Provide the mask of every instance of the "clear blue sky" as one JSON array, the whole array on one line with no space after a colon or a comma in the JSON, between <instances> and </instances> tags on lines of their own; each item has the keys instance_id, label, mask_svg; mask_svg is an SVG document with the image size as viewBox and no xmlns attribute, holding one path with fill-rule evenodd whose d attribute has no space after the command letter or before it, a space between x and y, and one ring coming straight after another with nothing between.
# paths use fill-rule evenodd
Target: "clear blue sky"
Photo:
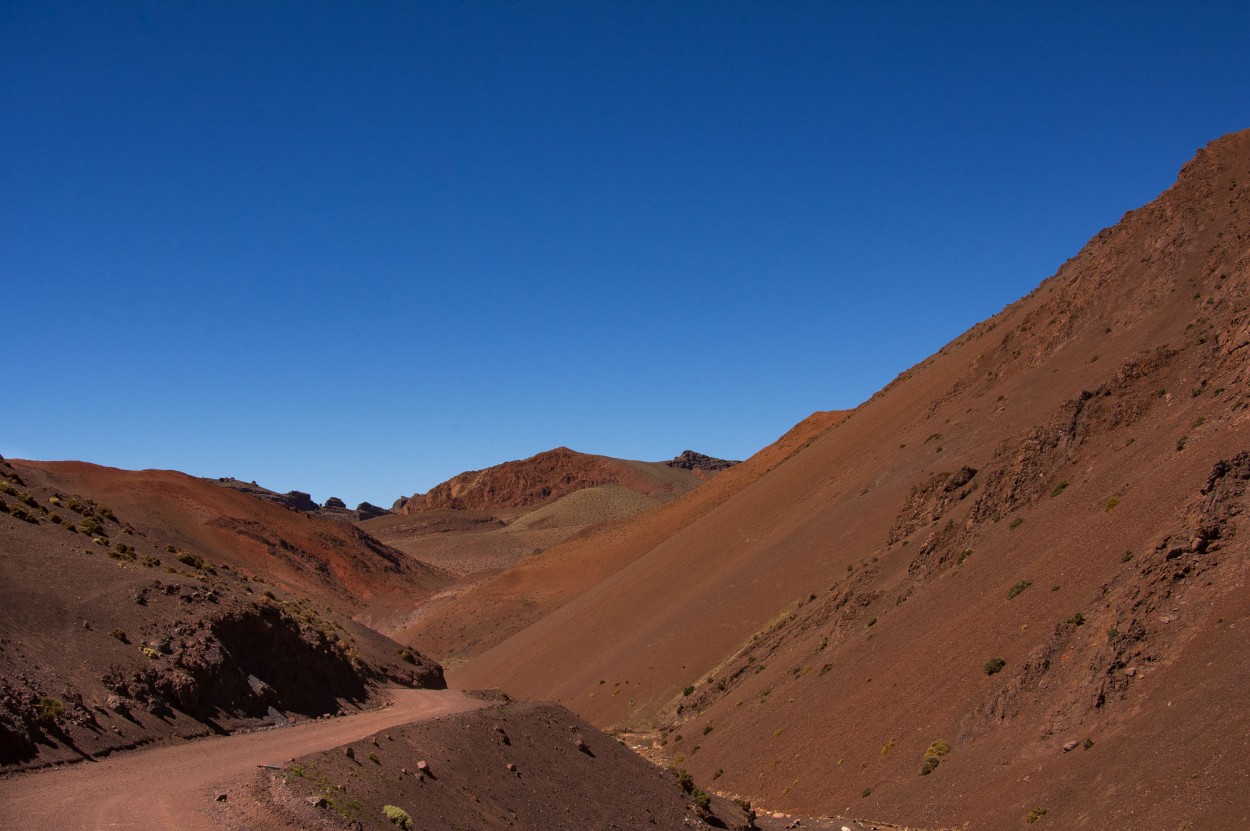
<instances>
[{"instance_id":1,"label":"clear blue sky","mask_svg":"<svg viewBox=\"0 0 1250 831\"><path fill-rule=\"evenodd\" d=\"M269 487L385 504L458 473L559 446L629 458L666 459L686 448L741 459L814 410L851 407L964 330L1033 288L1096 232L1161 192L1201 144L1250 124L1249 5L1154 3L595 3L7 2L0 4L0 323L3 339L0 454L252 478Z\"/></svg>"}]
</instances>

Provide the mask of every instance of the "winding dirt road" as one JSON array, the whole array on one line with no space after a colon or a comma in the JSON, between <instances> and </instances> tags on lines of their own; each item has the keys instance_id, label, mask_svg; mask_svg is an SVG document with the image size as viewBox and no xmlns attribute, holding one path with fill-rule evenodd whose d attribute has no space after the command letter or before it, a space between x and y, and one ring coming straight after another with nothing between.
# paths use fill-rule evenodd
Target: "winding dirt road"
<instances>
[{"instance_id":1,"label":"winding dirt road","mask_svg":"<svg viewBox=\"0 0 1250 831\"><path fill-rule=\"evenodd\" d=\"M475 709L486 704L456 691L396 689L390 691L391 705L351 716L253 733L218 737L128 753L96 762L84 762L65 767L0 779L0 828L4 831L59 831L76 828L85 831L178 829L182 831L216 831L209 811L216 793L224 783L248 774L259 764L281 764L290 758L340 745L397 725Z\"/></svg>"}]
</instances>

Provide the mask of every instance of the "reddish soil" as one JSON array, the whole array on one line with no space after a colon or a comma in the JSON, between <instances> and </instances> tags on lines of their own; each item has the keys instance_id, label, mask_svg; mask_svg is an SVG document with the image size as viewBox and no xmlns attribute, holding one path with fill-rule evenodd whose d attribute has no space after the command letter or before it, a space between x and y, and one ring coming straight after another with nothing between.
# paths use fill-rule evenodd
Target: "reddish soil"
<instances>
[{"instance_id":1,"label":"reddish soil","mask_svg":"<svg viewBox=\"0 0 1250 831\"><path fill-rule=\"evenodd\" d=\"M66 478L44 475L50 466L0 463L0 586L4 600L0 617L0 766L34 766L81 759L136 746L327 713L368 703L379 681L442 687L439 666L332 610L244 574L238 557L221 557L221 550L176 548L165 540L183 539L177 531L155 525L149 512L126 513L136 504L134 495L107 505L68 488ZM349 526L322 520L345 535L342 540L357 539Z\"/></svg>"},{"instance_id":2,"label":"reddish soil","mask_svg":"<svg viewBox=\"0 0 1250 831\"><path fill-rule=\"evenodd\" d=\"M598 527L584 527L568 541L521 560L498 575L446 590L385 631L393 637L449 662L484 651L545 616L634 561L753 482L843 418L842 412L819 412L810 416L773 444L746 461L716 474L710 481L691 492L634 520L627 519L608 522Z\"/></svg>"},{"instance_id":3,"label":"reddish soil","mask_svg":"<svg viewBox=\"0 0 1250 831\"><path fill-rule=\"evenodd\" d=\"M282 773L254 773L248 789L256 798L232 800L225 812L227 828L264 828L279 831L319 828L395 829L382 812L385 805L397 806L412 817L416 828L482 830L513 828L579 831L586 828L746 828L747 816L734 804L720 800L711 806L715 815L706 822L671 773L657 768L563 708L548 704L503 703L491 708L397 727L339 748L296 757ZM256 809L247 809L250 802L261 803Z\"/></svg>"},{"instance_id":4,"label":"reddish soil","mask_svg":"<svg viewBox=\"0 0 1250 831\"><path fill-rule=\"evenodd\" d=\"M440 509L481 510L532 507L544 504L579 490L609 484L619 484L646 495L670 498L697 487L708 475L703 469L675 467L663 462L647 463L581 453L561 447L522 460L511 461L482 470L462 473L422 494L401 501L400 512L405 515Z\"/></svg>"},{"instance_id":5,"label":"reddish soil","mask_svg":"<svg viewBox=\"0 0 1250 831\"><path fill-rule=\"evenodd\" d=\"M602 568L594 550L568 560L576 590L525 617L534 622L452 673L457 684L498 684L515 696L558 700L600 727L650 725L698 779L784 811L869 815L917 825L994 829L1032 823L1038 828L1250 828L1250 710L1243 705L1250 660L1246 509L1250 438L1250 133L1238 133L1203 149L1164 195L1103 232L1030 295L956 339L769 471L683 524L661 519L701 492L612 530L638 547ZM482 610L498 602L502 619L531 604L549 552L496 578L501 586L428 630L439 652L482 638ZM950 747L933 765L924 757L938 739Z\"/></svg>"},{"instance_id":6,"label":"reddish soil","mask_svg":"<svg viewBox=\"0 0 1250 831\"><path fill-rule=\"evenodd\" d=\"M390 705L346 718L311 721L285 728L208 739L125 754L105 760L0 779L0 829L7 831L52 831L56 829L135 829L139 831L176 828L197 831L220 828L224 809L244 816L257 809L240 798L260 764L282 765L295 756L319 751L415 720L429 719L482 706L483 702L456 692L399 689L390 691ZM217 795L226 793L226 802L215 802Z\"/></svg>"},{"instance_id":7,"label":"reddish soil","mask_svg":"<svg viewBox=\"0 0 1250 831\"><path fill-rule=\"evenodd\" d=\"M273 585L345 612L354 612L374 600L401 593L409 602L435 592L451 581L447 574L383 544L354 525L293 510L212 482L173 471L126 471L80 462L37 462L9 460L21 476L51 491L70 493L111 507L160 555L167 545L193 552L216 564L227 564L238 573L258 577Z\"/></svg>"}]
</instances>

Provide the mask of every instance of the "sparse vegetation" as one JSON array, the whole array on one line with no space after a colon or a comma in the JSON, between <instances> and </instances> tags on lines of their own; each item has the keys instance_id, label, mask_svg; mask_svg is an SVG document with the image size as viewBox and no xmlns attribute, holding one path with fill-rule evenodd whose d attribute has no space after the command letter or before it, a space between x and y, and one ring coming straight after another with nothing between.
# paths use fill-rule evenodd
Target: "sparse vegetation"
<instances>
[{"instance_id":1,"label":"sparse vegetation","mask_svg":"<svg viewBox=\"0 0 1250 831\"><path fill-rule=\"evenodd\" d=\"M413 827L413 821L411 815L406 811L398 806L390 805L383 805L382 812L388 820L404 831L412 831Z\"/></svg>"},{"instance_id":2,"label":"sparse vegetation","mask_svg":"<svg viewBox=\"0 0 1250 831\"><path fill-rule=\"evenodd\" d=\"M1121 556L1121 562L1126 563L1130 562L1133 558L1133 554L1131 550L1125 550Z\"/></svg>"},{"instance_id":3,"label":"sparse vegetation","mask_svg":"<svg viewBox=\"0 0 1250 831\"><path fill-rule=\"evenodd\" d=\"M110 635L122 643L128 643L127 635L123 629L119 628L115 628L110 633Z\"/></svg>"},{"instance_id":4,"label":"sparse vegetation","mask_svg":"<svg viewBox=\"0 0 1250 831\"><path fill-rule=\"evenodd\" d=\"M945 740L937 739L926 750L922 767L920 771L920 775L925 776L930 774L939 766L941 758L949 753L951 749L949 744Z\"/></svg>"},{"instance_id":5,"label":"sparse vegetation","mask_svg":"<svg viewBox=\"0 0 1250 831\"><path fill-rule=\"evenodd\" d=\"M1188 440L1187 436L1183 435L1177 440L1176 445L1176 449L1178 452L1184 450Z\"/></svg>"},{"instance_id":6,"label":"sparse vegetation","mask_svg":"<svg viewBox=\"0 0 1250 831\"><path fill-rule=\"evenodd\" d=\"M1057 497L1063 493L1069 485L1068 480L1060 481L1051 492L1050 496L1053 498Z\"/></svg>"},{"instance_id":7,"label":"sparse vegetation","mask_svg":"<svg viewBox=\"0 0 1250 831\"><path fill-rule=\"evenodd\" d=\"M1009 525L1009 529L1014 529L1019 527L1023 524L1024 520L1022 517L1015 517Z\"/></svg>"},{"instance_id":8,"label":"sparse vegetation","mask_svg":"<svg viewBox=\"0 0 1250 831\"><path fill-rule=\"evenodd\" d=\"M1039 806L1031 809L1025 818L1026 823L1031 824L1035 822L1047 813L1046 808Z\"/></svg>"},{"instance_id":9,"label":"sparse vegetation","mask_svg":"<svg viewBox=\"0 0 1250 831\"><path fill-rule=\"evenodd\" d=\"M1119 638L1120 634L1118 628L1113 626L1108 629L1106 633L1109 642L1113 642Z\"/></svg>"},{"instance_id":10,"label":"sparse vegetation","mask_svg":"<svg viewBox=\"0 0 1250 831\"><path fill-rule=\"evenodd\" d=\"M1027 580L1021 580L1009 588L1006 596L1008 600L1014 599L1032 585L1031 581Z\"/></svg>"},{"instance_id":11,"label":"sparse vegetation","mask_svg":"<svg viewBox=\"0 0 1250 831\"><path fill-rule=\"evenodd\" d=\"M1104 512L1109 512L1115 508L1120 502L1119 498L1113 497L1109 499L1104 508Z\"/></svg>"},{"instance_id":12,"label":"sparse vegetation","mask_svg":"<svg viewBox=\"0 0 1250 831\"><path fill-rule=\"evenodd\" d=\"M986 675L993 675L998 673L1004 668L1006 663L1004 659L997 657L987 659L983 668Z\"/></svg>"},{"instance_id":13,"label":"sparse vegetation","mask_svg":"<svg viewBox=\"0 0 1250 831\"><path fill-rule=\"evenodd\" d=\"M59 716L64 712L64 704L58 699L47 696L43 696L38 699L36 706L36 712L37 718L41 723L48 724L54 723Z\"/></svg>"},{"instance_id":14,"label":"sparse vegetation","mask_svg":"<svg viewBox=\"0 0 1250 831\"><path fill-rule=\"evenodd\" d=\"M683 690L683 696L690 696L694 692L695 688L693 685L687 685Z\"/></svg>"},{"instance_id":15,"label":"sparse vegetation","mask_svg":"<svg viewBox=\"0 0 1250 831\"><path fill-rule=\"evenodd\" d=\"M957 556L956 565L962 565L973 553L973 548L966 548Z\"/></svg>"},{"instance_id":16,"label":"sparse vegetation","mask_svg":"<svg viewBox=\"0 0 1250 831\"><path fill-rule=\"evenodd\" d=\"M1068 624L1074 626L1084 626L1085 620L1083 613L1078 611L1071 616L1066 622Z\"/></svg>"},{"instance_id":17,"label":"sparse vegetation","mask_svg":"<svg viewBox=\"0 0 1250 831\"><path fill-rule=\"evenodd\" d=\"M880 755L884 756L888 754L893 748L895 744L893 740L889 739L883 746L880 751Z\"/></svg>"}]
</instances>

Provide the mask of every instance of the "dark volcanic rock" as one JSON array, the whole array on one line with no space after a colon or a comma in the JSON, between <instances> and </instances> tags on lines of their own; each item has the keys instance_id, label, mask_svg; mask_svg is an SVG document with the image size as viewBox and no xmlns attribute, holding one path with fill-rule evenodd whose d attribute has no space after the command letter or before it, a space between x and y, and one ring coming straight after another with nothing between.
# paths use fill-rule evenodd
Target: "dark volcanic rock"
<instances>
[{"instance_id":1,"label":"dark volcanic rock","mask_svg":"<svg viewBox=\"0 0 1250 831\"><path fill-rule=\"evenodd\" d=\"M356 509L357 520L365 520L391 514L390 510L376 506L366 501L359 504Z\"/></svg>"},{"instance_id":2,"label":"dark volcanic rock","mask_svg":"<svg viewBox=\"0 0 1250 831\"><path fill-rule=\"evenodd\" d=\"M670 467L688 470L701 470L711 472L717 472L738 464L741 462L715 458L689 450L685 450L680 455L665 463Z\"/></svg>"},{"instance_id":3,"label":"dark volcanic rock","mask_svg":"<svg viewBox=\"0 0 1250 831\"><path fill-rule=\"evenodd\" d=\"M335 509L346 510L346 503L342 500L340 498L332 496L326 500L324 507L328 509Z\"/></svg>"}]
</instances>

